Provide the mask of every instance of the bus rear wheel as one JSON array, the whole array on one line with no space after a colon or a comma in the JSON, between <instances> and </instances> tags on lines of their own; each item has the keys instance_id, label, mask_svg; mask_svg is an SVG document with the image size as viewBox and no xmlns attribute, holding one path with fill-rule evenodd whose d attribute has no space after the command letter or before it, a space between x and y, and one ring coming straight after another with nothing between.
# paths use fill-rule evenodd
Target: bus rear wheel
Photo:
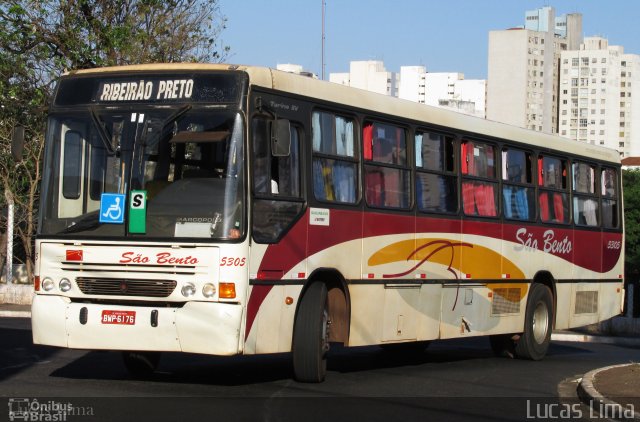
<instances>
[{"instance_id":1,"label":"bus rear wheel","mask_svg":"<svg viewBox=\"0 0 640 422\"><path fill-rule=\"evenodd\" d=\"M151 377L157 368L160 360L161 354L160 352L123 351L122 354L123 362L127 370L133 377L142 379Z\"/></svg>"},{"instance_id":2,"label":"bus rear wheel","mask_svg":"<svg viewBox=\"0 0 640 422\"><path fill-rule=\"evenodd\" d=\"M330 323L327 300L328 295L326 285L315 281L306 291L300 301L294 327L292 348L293 356L293 367L295 379L300 382L318 383L323 381L326 375L327 367L326 356L329 349L329 327Z\"/></svg>"},{"instance_id":3,"label":"bus rear wheel","mask_svg":"<svg viewBox=\"0 0 640 422\"><path fill-rule=\"evenodd\" d=\"M546 355L550 342L553 320L553 300L551 291L547 286L537 283L533 283L531 288L527 302L525 317L524 331L517 342L515 349L516 356L520 358L534 360L541 360Z\"/></svg>"}]
</instances>

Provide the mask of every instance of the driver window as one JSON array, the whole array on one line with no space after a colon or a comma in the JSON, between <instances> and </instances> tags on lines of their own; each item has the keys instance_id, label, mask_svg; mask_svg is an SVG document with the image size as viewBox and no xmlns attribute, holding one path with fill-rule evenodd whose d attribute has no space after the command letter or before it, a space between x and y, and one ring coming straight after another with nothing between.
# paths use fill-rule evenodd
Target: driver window
<instances>
[{"instance_id":1,"label":"driver window","mask_svg":"<svg viewBox=\"0 0 640 422\"><path fill-rule=\"evenodd\" d=\"M271 121L261 117L255 117L252 122L254 171L254 193L260 196L301 197L300 180L299 131L295 126L291 126L291 140L290 155L286 157L273 157L270 148L270 127Z\"/></svg>"},{"instance_id":2,"label":"driver window","mask_svg":"<svg viewBox=\"0 0 640 422\"><path fill-rule=\"evenodd\" d=\"M290 155L286 157L275 157L271 155L270 128L271 120L261 117L255 117L252 122L253 193L255 198L253 202L252 234L255 241L259 243L272 243L277 241L293 224L302 213L304 205L302 198L302 193L300 171L300 143L299 128L291 125L291 138Z\"/></svg>"}]
</instances>

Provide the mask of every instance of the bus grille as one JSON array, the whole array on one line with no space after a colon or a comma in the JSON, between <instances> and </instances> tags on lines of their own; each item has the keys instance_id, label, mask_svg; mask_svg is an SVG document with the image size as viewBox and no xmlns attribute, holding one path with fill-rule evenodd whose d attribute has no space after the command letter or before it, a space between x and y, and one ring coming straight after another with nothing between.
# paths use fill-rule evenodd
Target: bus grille
<instances>
[{"instance_id":1,"label":"bus grille","mask_svg":"<svg viewBox=\"0 0 640 422\"><path fill-rule=\"evenodd\" d=\"M168 297L175 289L178 281L172 280L117 279L105 278L95 278L79 277L75 279L82 293L89 295L126 296Z\"/></svg>"},{"instance_id":2,"label":"bus grille","mask_svg":"<svg viewBox=\"0 0 640 422\"><path fill-rule=\"evenodd\" d=\"M576 291L575 314L581 314L598 313L598 291Z\"/></svg>"},{"instance_id":3,"label":"bus grille","mask_svg":"<svg viewBox=\"0 0 640 422\"><path fill-rule=\"evenodd\" d=\"M492 306L492 315L512 314L516 314L520 312L520 297L521 289L517 288L496 288L494 291Z\"/></svg>"}]
</instances>

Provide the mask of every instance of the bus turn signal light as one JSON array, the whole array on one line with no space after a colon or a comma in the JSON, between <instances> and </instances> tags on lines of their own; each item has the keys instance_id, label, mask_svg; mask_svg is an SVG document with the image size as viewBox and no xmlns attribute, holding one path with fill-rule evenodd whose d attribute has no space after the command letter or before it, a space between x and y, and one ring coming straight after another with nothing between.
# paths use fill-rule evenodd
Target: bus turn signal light
<instances>
[{"instance_id":1,"label":"bus turn signal light","mask_svg":"<svg viewBox=\"0 0 640 422\"><path fill-rule=\"evenodd\" d=\"M219 298L224 299L232 299L236 298L236 296L235 283L219 283Z\"/></svg>"}]
</instances>

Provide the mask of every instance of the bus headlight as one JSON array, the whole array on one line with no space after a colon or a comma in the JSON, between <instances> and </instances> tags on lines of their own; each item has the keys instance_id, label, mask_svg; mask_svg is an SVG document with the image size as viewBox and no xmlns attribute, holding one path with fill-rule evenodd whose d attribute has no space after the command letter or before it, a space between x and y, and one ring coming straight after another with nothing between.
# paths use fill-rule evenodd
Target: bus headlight
<instances>
[{"instance_id":1,"label":"bus headlight","mask_svg":"<svg viewBox=\"0 0 640 422\"><path fill-rule=\"evenodd\" d=\"M69 279L65 278L64 278L60 280L59 285L59 289L63 292L67 292L71 289L72 285Z\"/></svg>"},{"instance_id":2,"label":"bus headlight","mask_svg":"<svg viewBox=\"0 0 640 422\"><path fill-rule=\"evenodd\" d=\"M195 285L192 283L187 283L182 287L181 291L182 295L186 297L190 297L194 295L195 295L196 291Z\"/></svg>"},{"instance_id":3,"label":"bus headlight","mask_svg":"<svg viewBox=\"0 0 640 422\"><path fill-rule=\"evenodd\" d=\"M50 291L55 287L55 283L54 282L51 278L47 277L43 279L42 283L42 287L44 291Z\"/></svg>"},{"instance_id":4,"label":"bus headlight","mask_svg":"<svg viewBox=\"0 0 640 422\"><path fill-rule=\"evenodd\" d=\"M203 287L202 292L203 296L207 298L210 298L214 296L216 292L216 288L213 284L209 283L206 283Z\"/></svg>"}]
</instances>

